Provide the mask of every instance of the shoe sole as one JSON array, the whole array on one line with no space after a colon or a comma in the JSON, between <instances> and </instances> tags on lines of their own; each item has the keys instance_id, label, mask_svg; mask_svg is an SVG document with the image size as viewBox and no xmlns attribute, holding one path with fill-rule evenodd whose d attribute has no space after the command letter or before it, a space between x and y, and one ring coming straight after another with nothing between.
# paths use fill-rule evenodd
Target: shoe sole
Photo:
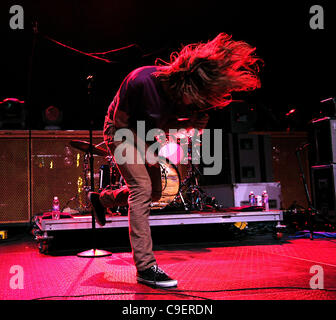
<instances>
[{"instance_id":1,"label":"shoe sole","mask_svg":"<svg viewBox=\"0 0 336 320\"><path fill-rule=\"evenodd\" d=\"M137 276L137 281L140 283L146 284L155 287L161 287L165 288L172 287L177 287L177 280L161 281L152 281L148 280L138 277Z\"/></svg>"},{"instance_id":2,"label":"shoe sole","mask_svg":"<svg viewBox=\"0 0 336 320\"><path fill-rule=\"evenodd\" d=\"M89 193L88 198L91 204L92 204L92 208L96 222L101 226L104 226L106 223L106 219L103 220L99 219L97 212L94 207L92 200L92 197L93 193Z\"/></svg>"}]
</instances>

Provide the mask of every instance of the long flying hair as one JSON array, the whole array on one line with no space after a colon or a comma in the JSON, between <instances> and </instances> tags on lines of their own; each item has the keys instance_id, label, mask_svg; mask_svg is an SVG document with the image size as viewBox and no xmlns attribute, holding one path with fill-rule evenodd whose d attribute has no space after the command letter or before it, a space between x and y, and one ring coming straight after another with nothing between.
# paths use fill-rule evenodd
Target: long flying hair
<instances>
[{"instance_id":1,"label":"long flying hair","mask_svg":"<svg viewBox=\"0 0 336 320\"><path fill-rule=\"evenodd\" d=\"M158 79L166 84L166 86L177 102L186 97L193 103L203 109L210 106L215 107L223 107L229 104L232 100L230 93L234 91L251 91L260 87L260 81L258 76L259 70L259 63L263 61L255 55L255 48L243 41L233 41L230 36L224 33L220 33L217 37L206 43L197 43L184 46L179 53L175 52L171 54L169 63L168 63L155 73Z\"/></svg>"}]
</instances>

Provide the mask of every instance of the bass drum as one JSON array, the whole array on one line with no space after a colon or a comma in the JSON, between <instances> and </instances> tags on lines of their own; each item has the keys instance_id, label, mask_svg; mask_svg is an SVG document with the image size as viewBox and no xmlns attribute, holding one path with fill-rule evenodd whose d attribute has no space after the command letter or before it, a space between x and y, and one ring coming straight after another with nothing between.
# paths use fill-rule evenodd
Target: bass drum
<instances>
[{"instance_id":1,"label":"bass drum","mask_svg":"<svg viewBox=\"0 0 336 320\"><path fill-rule=\"evenodd\" d=\"M157 201L151 203L151 209L155 210L158 209L162 209L169 205L175 199L179 192L180 188L180 184L181 182L179 173L175 165L170 162L164 158L160 158L159 163L161 171L161 177L162 189L161 198Z\"/></svg>"},{"instance_id":2,"label":"bass drum","mask_svg":"<svg viewBox=\"0 0 336 320\"><path fill-rule=\"evenodd\" d=\"M172 202L173 202L179 192L180 188L181 180L179 171L175 165L171 163L167 159L163 157L159 157L159 162L161 173L161 181L162 187L161 196L159 200L150 204L152 210L159 210L164 208ZM104 189L108 185L113 189L119 189L125 185L125 182L116 166L111 166L107 165L100 168L100 190Z\"/></svg>"}]
</instances>

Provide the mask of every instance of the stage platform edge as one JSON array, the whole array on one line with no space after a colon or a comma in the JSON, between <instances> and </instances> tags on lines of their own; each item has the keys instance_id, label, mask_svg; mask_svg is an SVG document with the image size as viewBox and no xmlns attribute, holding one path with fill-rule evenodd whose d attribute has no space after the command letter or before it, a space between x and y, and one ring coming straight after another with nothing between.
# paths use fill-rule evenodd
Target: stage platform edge
<instances>
[{"instance_id":1,"label":"stage platform edge","mask_svg":"<svg viewBox=\"0 0 336 320\"><path fill-rule=\"evenodd\" d=\"M151 214L149 217L150 226L164 226L181 225L204 224L229 223L244 222L263 222L270 221L279 222L283 220L283 211L279 210L272 210L268 211L238 212L195 212L175 214ZM71 218L59 219L60 220L46 219L41 219L37 224L41 232L65 230L77 230L92 229L92 219L91 215L82 216L78 215ZM111 216L106 216L106 224L103 226L96 224L96 228L124 228L129 226L128 216Z\"/></svg>"}]
</instances>

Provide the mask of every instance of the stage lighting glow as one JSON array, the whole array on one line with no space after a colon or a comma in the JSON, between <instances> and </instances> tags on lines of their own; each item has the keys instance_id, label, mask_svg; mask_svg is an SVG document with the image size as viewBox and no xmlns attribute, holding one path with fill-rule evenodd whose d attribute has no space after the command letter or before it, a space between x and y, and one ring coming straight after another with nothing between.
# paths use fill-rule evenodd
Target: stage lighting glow
<instances>
[{"instance_id":1,"label":"stage lighting glow","mask_svg":"<svg viewBox=\"0 0 336 320\"><path fill-rule=\"evenodd\" d=\"M296 109L291 109L287 114L286 112L286 116L289 116L296 112Z\"/></svg>"}]
</instances>

